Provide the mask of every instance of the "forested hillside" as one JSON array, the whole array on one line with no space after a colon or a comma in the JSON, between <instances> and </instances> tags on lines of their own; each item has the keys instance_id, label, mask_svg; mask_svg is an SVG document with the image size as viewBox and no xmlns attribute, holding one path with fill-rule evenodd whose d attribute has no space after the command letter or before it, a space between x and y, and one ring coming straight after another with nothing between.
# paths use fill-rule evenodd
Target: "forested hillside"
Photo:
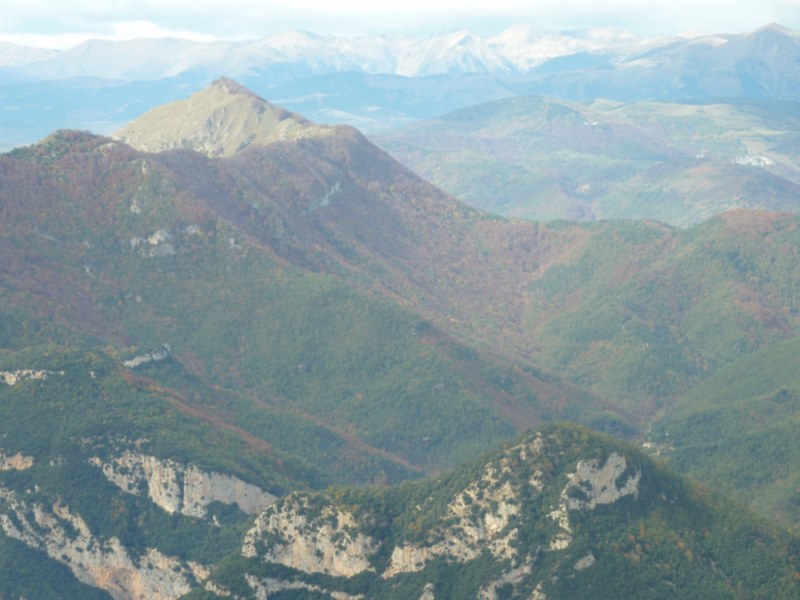
<instances>
[{"instance_id":1,"label":"forested hillside","mask_svg":"<svg viewBox=\"0 0 800 600\"><path fill-rule=\"evenodd\" d=\"M780 420L791 408L792 371L788 363L761 385L753 378L737 398L722 385L732 370L755 370L798 335L797 216L734 210L686 231L657 223L545 224L504 219L469 208L410 172L350 127L322 128L276 108L232 82L222 81L195 100L200 125L160 152L139 151L124 142L83 132L58 131L40 143L0 156L0 527L0 593L42 597L60 584L77 596L85 583L118 598L170 598L232 584L258 595L265 579L295 580L294 563L252 571L266 547L246 543L258 515L274 504L284 511L331 485L378 485L337 491L357 517L358 498L383 504L364 511L379 547L358 572L387 569L393 551L411 541L428 544L407 552L404 565L416 565L437 541L411 537L436 526L465 472L452 470L522 433L554 421L575 422L662 450L675 466L730 491L738 484L724 451L740 437L738 425L719 428L719 450L693 460L693 411L704 410L697 394L727 423L742 422L753 400L766 395L775 410L763 413L764 431L785 446L750 463L745 496L765 515L793 523L794 439ZM535 463L554 487L529 505L537 519L490 528L527 536L514 557L474 548L466 555L482 564L464 584L436 597L471 596L491 583L496 597L516 593L568 597L596 571L607 589L648 594L660 568L677 591L683 583L712 597L792 597L795 541L756 521L730 522L737 511L637 454L582 430L547 428L565 447ZM660 532L649 556L621 517L577 542L581 556L545 552L574 526L551 517L570 474L616 468L615 452L679 493L674 512L645 487L632 515ZM435 556L436 581L412 577L392 592L391 575L338 582L304 577L280 594L311 594L309 585L350 594L417 594L460 578L446 551ZM257 141L225 123L244 106L268 117ZM739 540L758 538L777 559L735 577L731 571L758 561L738 551ZM410 530L411 503L442 495L437 508ZM708 539L687 540L693 511L709 519ZM640 578L621 580L611 574L629 562L647 565ZM21 554L42 565L40 581L18 573ZM566 574L590 552L600 567L570 579ZM617 491L625 488L634 472L626 467L612 477ZM542 564L550 580L530 578L527 569ZM528 479L525 457L509 477ZM760 487L763 474L780 468L783 475ZM224 157L210 141L240 150ZM385 487L428 476L438 477L399 487ZM294 133L276 142L270 129ZM159 119L157 138L172 133ZM725 393L718 400L703 385Z\"/></svg>"}]
</instances>

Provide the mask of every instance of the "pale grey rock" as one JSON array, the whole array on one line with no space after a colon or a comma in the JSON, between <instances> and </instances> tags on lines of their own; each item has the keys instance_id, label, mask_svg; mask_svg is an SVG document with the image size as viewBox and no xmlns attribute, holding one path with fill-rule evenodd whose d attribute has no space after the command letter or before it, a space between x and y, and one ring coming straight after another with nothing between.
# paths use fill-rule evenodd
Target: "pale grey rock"
<instances>
[{"instance_id":1,"label":"pale grey rock","mask_svg":"<svg viewBox=\"0 0 800 600\"><path fill-rule=\"evenodd\" d=\"M258 578L246 573L245 578L248 585L253 592L256 600L268 600L270 593L275 593L284 590L305 590L313 592L317 592L329 595L336 600L361 600L365 597L362 595L353 595L338 591L333 591L327 590L319 586L298 581L286 581L273 578Z\"/></svg>"},{"instance_id":2,"label":"pale grey rock","mask_svg":"<svg viewBox=\"0 0 800 600\"><path fill-rule=\"evenodd\" d=\"M44 551L49 557L68 566L78 580L106 591L116 600L171 600L191 591L195 581L208 577L208 572L203 566L192 563L184 563L153 548L149 548L139 558L134 558L115 536L105 541L95 536L81 517L71 512L66 505L58 501L48 507L40 504L31 505L19 499L16 493L0 487L0 506L7 511L0 516L0 528L7 535L35 549Z\"/></svg>"},{"instance_id":3,"label":"pale grey rock","mask_svg":"<svg viewBox=\"0 0 800 600\"><path fill-rule=\"evenodd\" d=\"M35 461L33 457L18 452L12 455L0 450L0 471L21 471L29 469L33 466Z\"/></svg>"},{"instance_id":4,"label":"pale grey rock","mask_svg":"<svg viewBox=\"0 0 800 600\"><path fill-rule=\"evenodd\" d=\"M497 590L506 585L510 584L515 587L533 572L533 563L529 560L518 567L509 570L505 572L496 580L491 582L479 590L478 596L478 600L498 600Z\"/></svg>"},{"instance_id":5,"label":"pale grey rock","mask_svg":"<svg viewBox=\"0 0 800 600\"><path fill-rule=\"evenodd\" d=\"M627 462L625 457L613 451L602 465L597 459L579 461L574 472L568 476L569 481L561 493L558 507L549 513L550 518L558 522L560 531L548 547L552 550L562 550L568 547L572 540L569 514L569 510L592 510L598 505L610 504L630 495L638 497L641 470L637 470L629 475L618 488L617 482L627 470Z\"/></svg>"},{"instance_id":6,"label":"pale grey rock","mask_svg":"<svg viewBox=\"0 0 800 600\"><path fill-rule=\"evenodd\" d=\"M168 459L161 459L138 452L126 451L119 456L103 462L99 457L90 458L90 463L101 468L107 479L125 492L138 495L144 490L154 503L170 514L178 513L188 516L202 518L206 516L206 507L213 502L235 505L246 514L256 514L275 502L276 497L256 486L231 475L203 471L192 465L184 465Z\"/></svg>"},{"instance_id":7,"label":"pale grey rock","mask_svg":"<svg viewBox=\"0 0 800 600\"><path fill-rule=\"evenodd\" d=\"M263 560L280 564L309 573L323 573L334 576L351 577L367 571L374 571L369 559L378 550L378 542L358 531L358 524L353 514L328 507L324 508L319 516L310 521L307 516L308 506L306 499L300 496L293 496L279 507L270 508L258 517L253 527L246 534L242 551L243 556L254 557L259 555L259 544L267 544L266 554L262 555Z\"/></svg>"},{"instance_id":8,"label":"pale grey rock","mask_svg":"<svg viewBox=\"0 0 800 600\"><path fill-rule=\"evenodd\" d=\"M590 567L596 563L596 559L592 552L589 552L588 554L577 561L574 567L575 571L582 571Z\"/></svg>"},{"instance_id":9,"label":"pale grey rock","mask_svg":"<svg viewBox=\"0 0 800 600\"><path fill-rule=\"evenodd\" d=\"M39 370L29 369L19 369L21 370L9 371L0 371L0 382L4 383L11 386L23 381L34 380L45 380L54 375L64 375L64 371Z\"/></svg>"},{"instance_id":10,"label":"pale grey rock","mask_svg":"<svg viewBox=\"0 0 800 600\"><path fill-rule=\"evenodd\" d=\"M428 538L442 540L422 545L404 544L393 549L389 566L383 574L384 579L402 573L421 571L429 561L436 557L444 557L449 560L465 562L477 558L485 548L499 559L515 559L517 553L512 543L516 539L517 529L507 529L512 519L520 513L520 489L509 481L506 476L510 473L512 457L517 456L523 461L542 452L542 439L537 436L532 442L514 447L496 464L487 465L480 479L458 493L448 506L446 521L453 523L445 528L435 528ZM541 490L542 483L535 475L530 482L536 491Z\"/></svg>"}]
</instances>

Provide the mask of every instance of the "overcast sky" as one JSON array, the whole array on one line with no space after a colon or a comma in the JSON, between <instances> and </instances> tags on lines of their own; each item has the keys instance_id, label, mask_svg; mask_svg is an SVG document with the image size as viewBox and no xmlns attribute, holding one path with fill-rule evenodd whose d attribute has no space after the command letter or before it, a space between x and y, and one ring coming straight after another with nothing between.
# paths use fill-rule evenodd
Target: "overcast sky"
<instances>
[{"instance_id":1,"label":"overcast sky","mask_svg":"<svg viewBox=\"0 0 800 600\"><path fill-rule=\"evenodd\" d=\"M353 0L227 0L0 0L0 40L39 46L66 48L88 38L121 39L170 36L204 40L257 38L275 32L297 29L315 32L354 35L380 32L421 34L464 27L482 35L497 33L515 23L526 23L552 31L607 26L623 28L643 37L687 33L721 33L749 31L774 21L792 29L800 29L800 0L487 0L482 1L462 0L379 0L370 2Z\"/></svg>"}]
</instances>

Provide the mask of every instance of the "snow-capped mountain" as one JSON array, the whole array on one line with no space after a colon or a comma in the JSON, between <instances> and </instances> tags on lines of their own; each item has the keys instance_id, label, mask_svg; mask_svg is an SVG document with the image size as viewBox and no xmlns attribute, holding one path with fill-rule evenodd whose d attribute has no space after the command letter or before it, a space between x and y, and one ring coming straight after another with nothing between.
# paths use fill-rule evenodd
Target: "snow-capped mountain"
<instances>
[{"instance_id":1,"label":"snow-capped mountain","mask_svg":"<svg viewBox=\"0 0 800 600\"><path fill-rule=\"evenodd\" d=\"M611 28L595 28L566 33L547 32L529 25L520 24L512 27L501 33L486 40L486 44L511 63L517 71L523 72L532 69L553 58L588 52L631 52L639 50L649 45L647 40L642 40L627 31Z\"/></svg>"},{"instance_id":2,"label":"snow-capped mountain","mask_svg":"<svg viewBox=\"0 0 800 600\"><path fill-rule=\"evenodd\" d=\"M223 75L237 77L267 74L275 81L339 72L397 75L405 77L464 74L487 74L497 76L528 75L550 60L568 57L596 57L612 67L643 68L669 63L675 67L718 60L731 64L754 56L767 62L793 56L800 52L800 34L774 24L745 34L664 37L655 39L641 39L626 31L613 28L594 28L565 32L549 32L522 23L491 37L482 37L464 29L416 37L404 35L374 35L350 37L295 31L272 34L257 40L206 42L171 39L140 39L120 42L89 40L61 53L5 44L0 46L0 67L5 73L0 79L55 80L86 76L127 81L156 80L188 73L204 73L212 77Z\"/></svg>"},{"instance_id":3,"label":"snow-capped mountain","mask_svg":"<svg viewBox=\"0 0 800 600\"><path fill-rule=\"evenodd\" d=\"M0 67L21 67L36 62L49 59L59 55L58 51L38 48L33 48L11 43L0 42Z\"/></svg>"},{"instance_id":4,"label":"snow-capped mountain","mask_svg":"<svg viewBox=\"0 0 800 600\"><path fill-rule=\"evenodd\" d=\"M346 71L414 76L460 73L521 74L551 58L583 52L601 52L638 49L643 42L627 32L615 30L590 30L568 33L545 32L526 25L517 25L496 36L484 38L464 29L417 37L401 35L378 35L347 37L296 31L273 34L260 39L238 42L201 42L172 39L142 39L118 42L90 40L63 52L29 50L25 61L0 46L0 67L22 69L29 79L47 80L86 76L128 80L154 80L194 70L217 71L223 67L226 74L236 76L282 67L289 68L293 75Z\"/></svg>"},{"instance_id":5,"label":"snow-capped mountain","mask_svg":"<svg viewBox=\"0 0 800 600\"><path fill-rule=\"evenodd\" d=\"M337 36L298 31L278 33L254 40L205 42L174 39L142 39L118 42L90 40L62 52L0 44L0 150L32 142L58 128L86 129L108 134L158 104L187 97L222 76L236 78L264 97L319 122L347 123L371 132L428 118L471 105L521 95L541 95L582 102L600 98L624 102L646 99L677 101L724 99L800 101L800 33L772 24L748 33L670 36L645 40L613 27L559 32L544 31L529 25L517 25L487 38L463 29L422 36L392 35Z\"/></svg>"}]
</instances>

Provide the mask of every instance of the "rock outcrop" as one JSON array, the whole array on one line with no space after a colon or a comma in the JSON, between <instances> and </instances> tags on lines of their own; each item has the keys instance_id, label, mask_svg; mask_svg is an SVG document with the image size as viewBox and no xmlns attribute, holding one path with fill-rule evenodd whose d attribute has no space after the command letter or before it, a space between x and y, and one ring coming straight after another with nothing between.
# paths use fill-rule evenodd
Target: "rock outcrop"
<instances>
[{"instance_id":1,"label":"rock outcrop","mask_svg":"<svg viewBox=\"0 0 800 600\"><path fill-rule=\"evenodd\" d=\"M0 471L21 471L29 469L33 466L35 461L33 457L18 452L12 455L0 450Z\"/></svg>"},{"instance_id":2,"label":"rock outcrop","mask_svg":"<svg viewBox=\"0 0 800 600\"><path fill-rule=\"evenodd\" d=\"M289 582L274 578L258 578L251 575L246 575L245 579L248 585L251 589L256 600L268 600L270 595L284 590L302 590L318 594L329 596L335 600L360 600L364 598L362 594L357 595L353 595L343 592L327 590L318 585L310 584L298 581L291 581Z\"/></svg>"},{"instance_id":3,"label":"rock outcrop","mask_svg":"<svg viewBox=\"0 0 800 600\"><path fill-rule=\"evenodd\" d=\"M64 375L64 371L39 370L31 369L19 369L21 370L7 371L0 371L0 382L13 386L19 382L30 380L45 380L54 375Z\"/></svg>"},{"instance_id":4,"label":"rock outcrop","mask_svg":"<svg viewBox=\"0 0 800 600\"><path fill-rule=\"evenodd\" d=\"M436 557L443 557L452 561L466 562L476 558L486 549L499 559L513 559L517 555L512 543L517 533L515 529L509 527L510 521L520 513L520 489L506 477L510 471L510 456L516 453L527 455L541 449L541 441L538 437L531 445L523 445L509 451L509 456L502 458L497 464L489 463L480 478L461 491L448 506L444 522L449 524L445 527L435 528L430 532L429 539L441 540L429 545L404 544L393 549L389 566L383 574L384 579L402 573L422 570L426 564Z\"/></svg>"},{"instance_id":5,"label":"rock outcrop","mask_svg":"<svg viewBox=\"0 0 800 600\"><path fill-rule=\"evenodd\" d=\"M351 577L374 569L370 560L378 548L378 542L358 531L360 524L352 513L326 506L319 510L310 510L309 499L296 494L259 516L251 530L246 534L242 554L247 557L261 556L265 561L281 564L308 573L320 573L340 577Z\"/></svg>"},{"instance_id":6,"label":"rock outcrop","mask_svg":"<svg viewBox=\"0 0 800 600\"><path fill-rule=\"evenodd\" d=\"M183 465L171 460L166 460L131 451L126 451L119 456L105 461L95 456L89 461L101 469L108 480L124 491L135 495L146 493L149 498L166 512L201 518L206 516L206 507L213 502L235 505L246 514L255 514L275 502L276 497L254 485L230 475L203 471L192 465Z\"/></svg>"},{"instance_id":7,"label":"rock outcrop","mask_svg":"<svg viewBox=\"0 0 800 600\"><path fill-rule=\"evenodd\" d=\"M577 458L563 466L559 476L554 473L553 459L564 460L558 442L539 433L503 451L501 455L486 463L476 476L444 497L432 495L403 510L401 519L424 532L410 535L406 529L396 530L389 540L372 538L368 533L376 522L385 522L386 516L350 509L321 495L295 494L264 511L247 534L242 550L243 556L277 564L311 575L320 574L346 579L372 572L389 585L399 577L424 571L431 563L465 565L489 557L501 568L476 591L480 600L496 600L512 588L516 594L536 573L536 566L545 552L566 556L574 537L570 513L591 511L602 505L610 505L626 497L638 498L642 471L618 451L593 452L602 458ZM296 578L289 579L254 577L248 580L257 598L284 589L312 589ZM595 554L584 552L569 559L571 573L584 572L595 564ZM417 593L422 598L435 598L435 586L429 583ZM528 585L526 595L542 598L546 595L541 586ZM520 537L523 526L530 541L532 534L539 540L535 546L522 544ZM537 526L524 525L530 514L540 514Z\"/></svg>"},{"instance_id":8,"label":"rock outcrop","mask_svg":"<svg viewBox=\"0 0 800 600\"><path fill-rule=\"evenodd\" d=\"M115 536L104 541L93 534L84 520L59 501L47 506L37 503L31 504L23 500L13 491L0 488L0 528L7 535L24 543L29 547L46 552L51 558L68 566L77 579L89 585L105 590L116 600L170 600L187 593L209 574L205 568L197 564L184 563L151 547L139 556L133 556Z\"/></svg>"},{"instance_id":9,"label":"rock outcrop","mask_svg":"<svg viewBox=\"0 0 800 600\"><path fill-rule=\"evenodd\" d=\"M548 515L559 524L560 531L550 545L550 550L563 550L572 542L572 532L569 519L569 510L593 510L597 505L610 504L630 495L638 496L638 488L641 477L641 470L635 470L619 482L628 469L625 457L613 451L602 465L597 459L579 461L574 472L568 475L569 481L562 491L558 507Z\"/></svg>"}]
</instances>

